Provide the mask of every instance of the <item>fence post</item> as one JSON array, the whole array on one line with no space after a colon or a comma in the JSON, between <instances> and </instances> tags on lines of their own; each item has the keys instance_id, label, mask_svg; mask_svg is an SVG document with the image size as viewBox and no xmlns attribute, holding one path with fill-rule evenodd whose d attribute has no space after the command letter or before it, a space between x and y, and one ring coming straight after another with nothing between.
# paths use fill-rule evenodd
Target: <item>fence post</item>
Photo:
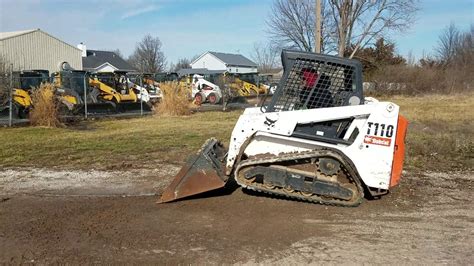
<instances>
[{"instance_id":1,"label":"fence post","mask_svg":"<svg viewBox=\"0 0 474 266\"><path fill-rule=\"evenodd\" d=\"M84 115L86 120L88 118L87 101L87 84L88 80L87 79L87 75L84 75Z\"/></svg>"},{"instance_id":2,"label":"fence post","mask_svg":"<svg viewBox=\"0 0 474 266\"><path fill-rule=\"evenodd\" d=\"M258 104L260 101L259 102L260 90L260 78L258 74L256 75L257 91L258 89L257 98L257 106Z\"/></svg>"},{"instance_id":3,"label":"fence post","mask_svg":"<svg viewBox=\"0 0 474 266\"><path fill-rule=\"evenodd\" d=\"M140 94L140 115L143 116L143 89L144 91L143 82L143 73L137 77L139 77L140 90L139 88Z\"/></svg>"},{"instance_id":4,"label":"fence post","mask_svg":"<svg viewBox=\"0 0 474 266\"><path fill-rule=\"evenodd\" d=\"M231 99L230 93L231 94L230 88L227 82L227 79L225 74L224 72L222 77L223 95L223 111L226 111L228 103Z\"/></svg>"},{"instance_id":5,"label":"fence post","mask_svg":"<svg viewBox=\"0 0 474 266\"><path fill-rule=\"evenodd\" d=\"M226 111L227 109L227 105L230 98L230 90L227 84L223 83L222 94L222 99L223 111Z\"/></svg>"},{"instance_id":6,"label":"fence post","mask_svg":"<svg viewBox=\"0 0 474 266\"><path fill-rule=\"evenodd\" d=\"M10 64L10 74L9 72L10 77L9 88L10 86L9 101L9 127L12 127L13 113L13 64Z\"/></svg>"}]
</instances>

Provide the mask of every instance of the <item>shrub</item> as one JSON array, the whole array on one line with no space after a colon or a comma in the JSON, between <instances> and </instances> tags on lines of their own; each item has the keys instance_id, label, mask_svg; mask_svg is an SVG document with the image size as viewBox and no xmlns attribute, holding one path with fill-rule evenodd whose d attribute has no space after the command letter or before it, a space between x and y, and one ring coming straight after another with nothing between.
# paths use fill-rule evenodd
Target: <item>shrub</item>
<instances>
[{"instance_id":1,"label":"shrub","mask_svg":"<svg viewBox=\"0 0 474 266\"><path fill-rule=\"evenodd\" d=\"M176 116L187 115L191 113L188 91L185 86L181 86L176 82L164 82L166 83L161 83L160 88L162 92L163 96L157 107L154 109L161 115L167 115Z\"/></svg>"},{"instance_id":2,"label":"shrub","mask_svg":"<svg viewBox=\"0 0 474 266\"><path fill-rule=\"evenodd\" d=\"M52 84L46 83L48 84L43 84L38 88L33 89L31 94L32 104L33 106L29 113L30 119L30 123L35 126L53 127L57 127L61 125L59 118L58 103L55 94L55 89Z\"/></svg>"},{"instance_id":3,"label":"shrub","mask_svg":"<svg viewBox=\"0 0 474 266\"><path fill-rule=\"evenodd\" d=\"M450 67L428 66L423 66L396 65L394 66L387 66L377 71L373 76L371 81L375 84L374 94L378 95L383 94L407 94L411 95L431 93L438 93L445 94L467 92L472 91L474 78L469 72L471 71L469 67L460 67L454 66Z\"/></svg>"}]
</instances>

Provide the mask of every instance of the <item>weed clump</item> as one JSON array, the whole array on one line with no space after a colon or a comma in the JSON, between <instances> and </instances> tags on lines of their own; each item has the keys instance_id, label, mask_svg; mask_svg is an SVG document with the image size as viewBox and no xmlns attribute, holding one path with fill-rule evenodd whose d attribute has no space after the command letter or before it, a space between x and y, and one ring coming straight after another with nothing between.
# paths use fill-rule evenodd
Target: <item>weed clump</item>
<instances>
[{"instance_id":1,"label":"weed clump","mask_svg":"<svg viewBox=\"0 0 474 266\"><path fill-rule=\"evenodd\" d=\"M186 115L190 115L191 111L189 99L189 93L185 86L181 86L176 82L167 82L165 83L161 83L160 88L162 92L162 98L155 109L160 115L179 116Z\"/></svg>"},{"instance_id":2,"label":"weed clump","mask_svg":"<svg viewBox=\"0 0 474 266\"><path fill-rule=\"evenodd\" d=\"M33 89L31 94L32 104L32 108L29 113L30 123L35 126L53 127L57 127L61 125L59 118L58 103L56 99L55 93L55 89L52 84L46 83L48 84L43 84L38 88Z\"/></svg>"}]
</instances>

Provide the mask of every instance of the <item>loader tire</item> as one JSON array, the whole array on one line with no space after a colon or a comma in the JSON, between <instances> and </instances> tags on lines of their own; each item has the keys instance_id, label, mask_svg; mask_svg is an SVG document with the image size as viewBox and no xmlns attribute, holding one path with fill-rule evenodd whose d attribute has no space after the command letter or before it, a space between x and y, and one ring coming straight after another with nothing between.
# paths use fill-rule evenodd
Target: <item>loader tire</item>
<instances>
[{"instance_id":1,"label":"loader tire","mask_svg":"<svg viewBox=\"0 0 474 266\"><path fill-rule=\"evenodd\" d=\"M197 105L201 105L204 101L205 98L204 97L201 93L196 93L195 97L194 98L194 103Z\"/></svg>"},{"instance_id":2,"label":"loader tire","mask_svg":"<svg viewBox=\"0 0 474 266\"><path fill-rule=\"evenodd\" d=\"M210 93L207 98L207 101L212 104L217 104L220 100L218 96L214 93Z\"/></svg>"}]
</instances>

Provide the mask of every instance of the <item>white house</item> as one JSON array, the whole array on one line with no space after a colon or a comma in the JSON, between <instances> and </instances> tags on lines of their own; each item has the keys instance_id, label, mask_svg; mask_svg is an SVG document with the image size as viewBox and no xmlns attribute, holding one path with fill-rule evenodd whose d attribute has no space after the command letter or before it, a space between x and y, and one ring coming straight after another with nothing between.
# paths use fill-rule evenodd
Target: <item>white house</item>
<instances>
[{"instance_id":1,"label":"white house","mask_svg":"<svg viewBox=\"0 0 474 266\"><path fill-rule=\"evenodd\" d=\"M199 69L204 68L213 71L215 70L226 71L230 73L257 73L257 64L242 55L238 54L234 54L214 52L208 52L205 53L200 56L190 64L193 69Z\"/></svg>"}]
</instances>

